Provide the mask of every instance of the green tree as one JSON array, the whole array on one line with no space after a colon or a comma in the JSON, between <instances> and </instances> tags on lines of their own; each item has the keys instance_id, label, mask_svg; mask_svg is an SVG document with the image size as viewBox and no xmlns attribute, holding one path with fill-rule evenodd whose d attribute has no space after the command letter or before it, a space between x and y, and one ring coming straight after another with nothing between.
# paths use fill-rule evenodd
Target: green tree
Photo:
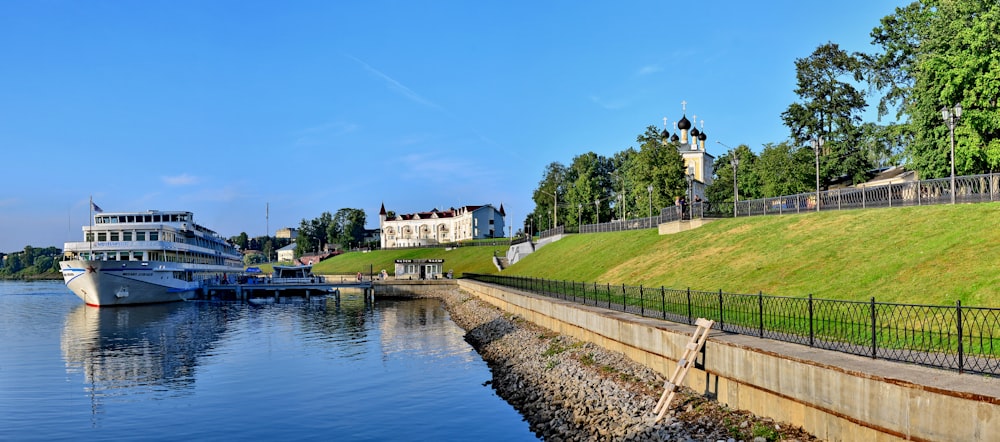
<instances>
[{"instance_id":1,"label":"green tree","mask_svg":"<svg viewBox=\"0 0 1000 442\"><path fill-rule=\"evenodd\" d=\"M660 209L674 204L674 197L683 195L686 190L684 163L676 144L664 139L654 126L648 126L643 134L637 136L636 140L640 148L631 155L626 191L626 199L631 203L626 208L630 214L629 218L649 216L649 206L652 206L654 215L659 214Z\"/></svg>"},{"instance_id":2,"label":"green tree","mask_svg":"<svg viewBox=\"0 0 1000 442\"><path fill-rule=\"evenodd\" d=\"M568 206L565 202L565 195L567 180L567 168L559 162L552 162L546 168L543 178L533 193L533 200L535 204L534 216L536 232L552 228L557 225L566 225L560 222L553 217L565 218L565 214L559 214L556 205Z\"/></svg>"},{"instance_id":3,"label":"green tree","mask_svg":"<svg viewBox=\"0 0 1000 442\"><path fill-rule=\"evenodd\" d=\"M880 115L890 103L897 106L897 113L909 127L907 132L912 138L906 153L911 166L925 178L942 177L950 174L951 161L949 131L940 113L941 107L963 104L964 112L955 129L955 166L957 175L1000 171L1000 109L996 106L1000 92L1000 3L990 0L923 0L896 9L894 14L884 17L871 34L873 43L881 47L882 51L866 57L869 78L874 88L882 93Z\"/></svg>"},{"instance_id":4,"label":"green tree","mask_svg":"<svg viewBox=\"0 0 1000 442\"><path fill-rule=\"evenodd\" d=\"M706 188L706 196L709 202L722 202L729 203L733 202L734 192L732 159L734 155L738 160L735 177L738 181L739 200L744 200L760 198L762 194L758 176L755 171L758 158L747 145L742 144L715 159L715 169L713 177L713 183Z\"/></svg>"},{"instance_id":5,"label":"green tree","mask_svg":"<svg viewBox=\"0 0 1000 442\"><path fill-rule=\"evenodd\" d=\"M601 207L600 203L595 204L595 201L607 200L610 187L610 176L611 164L608 158L599 155L593 152L587 152L574 158L566 173L566 178L570 184L565 194L567 218L568 225L589 224L596 222L597 218L595 214ZM607 216L605 212L605 221Z\"/></svg>"},{"instance_id":6,"label":"green tree","mask_svg":"<svg viewBox=\"0 0 1000 442\"><path fill-rule=\"evenodd\" d=\"M786 141L776 145L770 143L766 145L760 155L754 163L752 173L760 182L761 197L772 197L802 193L815 190L814 180L813 153L811 149L803 148L798 148Z\"/></svg>"},{"instance_id":7,"label":"green tree","mask_svg":"<svg viewBox=\"0 0 1000 442\"><path fill-rule=\"evenodd\" d=\"M263 251L265 258L267 262L274 258L274 251L275 253L274 243L271 239L267 239L264 243Z\"/></svg>"},{"instance_id":8,"label":"green tree","mask_svg":"<svg viewBox=\"0 0 1000 442\"><path fill-rule=\"evenodd\" d=\"M230 242L234 244L238 249L243 250L247 249L249 242L249 238L246 232L241 232L239 235L231 237Z\"/></svg>"},{"instance_id":9,"label":"green tree","mask_svg":"<svg viewBox=\"0 0 1000 442\"><path fill-rule=\"evenodd\" d=\"M869 156L858 148L861 135L860 125L861 121L860 114L867 106L864 94L853 85L863 79L863 71L859 57L849 54L833 42L819 46L809 57L795 60L797 85L794 91L800 98L801 102L791 104L781 117L790 130L792 138L797 145L807 145L815 138L822 137L824 143L821 151L820 172L822 181L845 175L853 178L854 183L864 181L871 166L867 161Z\"/></svg>"},{"instance_id":10,"label":"green tree","mask_svg":"<svg viewBox=\"0 0 1000 442\"><path fill-rule=\"evenodd\" d=\"M366 218L365 212L361 209L343 208L338 210L332 219L330 229L332 234L331 241L340 243L342 247L346 248L353 244L360 245L364 237Z\"/></svg>"}]
</instances>

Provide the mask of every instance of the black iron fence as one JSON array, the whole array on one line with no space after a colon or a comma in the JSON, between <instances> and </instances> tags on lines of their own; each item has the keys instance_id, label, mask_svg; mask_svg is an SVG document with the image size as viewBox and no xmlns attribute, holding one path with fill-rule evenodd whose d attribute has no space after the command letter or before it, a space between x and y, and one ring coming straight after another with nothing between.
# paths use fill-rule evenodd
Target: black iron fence
<instances>
[{"instance_id":1,"label":"black iron fence","mask_svg":"<svg viewBox=\"0 0 1000 442\"><path fill-rule=\"evenodd\" d=\"M465 273L463 277L588 305L592 305L648 317L690 324L700 317L716 320L715 328L725 331L800 344L873 358L904 362L938 368L990 375L1000 375L1000 309L961 306L960 301L953 306L912 305L876 302L874 298L866 302L786 297L757 294L738 294L649 287L550 280L537 278Z\"/></svg>"},{"instance_id":2,"label":"black iron fence","mask_svg":"<svg viewBox=\"0 0 1000 442\"><path fill-rule=\"evenodd\" d=\"M734 205L731 201L717 203L713 202L695 203L681 207L674 206L663 208L658 216L611 221L603 223L580 225L579 233L595 233L654 228L663 223L685 219L738 217L803 213L818 211L947 204L952 202L961 203L974 203L1000 201L1000 173L956 177L953 191L950 178L944 178L838 189L740 201Z\"/></svg>"}]
</instances>

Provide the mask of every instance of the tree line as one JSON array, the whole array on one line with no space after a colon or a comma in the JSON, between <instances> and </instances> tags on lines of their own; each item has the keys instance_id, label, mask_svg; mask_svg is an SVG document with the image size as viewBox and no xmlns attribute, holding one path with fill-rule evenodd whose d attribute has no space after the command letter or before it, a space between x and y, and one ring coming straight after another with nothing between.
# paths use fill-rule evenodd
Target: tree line
<instances>
[{"instance_id":1,"label":"tree line","mask_svg":"<svg viewBox=\"0 0 1000 442\"><path fill-rule=\"evenodd\" d=\"M330 244L338 244L343 248L360 247L364 240L366 216L362 209L348 208L341 208L334 214L325 211L318 217L311 220L301 219L297 240L296 241L296 256L326 250Z\"/></svg>"},{"instance_id":2,"label":"tree line","mask_svg":"<svg viewBox=\"0 0 1000 442\"><path fill-rule=\"evenodd\" d=\"M795 60L797 101L789 105L779 118L790 131L787 140L765 144L758 155L744 143L715 158L713 182L705 191L709 202L733 202L735 176L741 200L794 194L816 190L817 166L820 190L836 182L854 184L866 181L878 169L899 164L917 172L923 180L951 175L951 133L940 112L961 102L963 111L954 128L955 146L954 163L956 175L991 173L1000 170L1000 113L996 104L1000 94L1000 3L993 0L920 0L898 8L869 33L876 50L871 53L849 53L831 41L820 45L809 55ZM536 209L525 218L525 228L540 231L559 224L569 226L656 214L686 192L683 162L673 142L650 125L636 140L639 148L630 147L609 157L590 152L576 156L568 167L558 162L549 163L533 195ZM877 121L863 121L862 114L868 107L867 96L877 97Z\"/></svg>"},{"instance_id":3,"label":"tree line","mask_svg":"<svg viewBox=\"0 0 1000 442\"><path fill-rule=\"evenodd\" d=\"M25 246L24 250L7 254L0 253L0 278L21 278L32 277L47 274L60 274L59 262L62 254L62 249L54 247L37 248L29 245Z\"/></svg>"}]
</instances>

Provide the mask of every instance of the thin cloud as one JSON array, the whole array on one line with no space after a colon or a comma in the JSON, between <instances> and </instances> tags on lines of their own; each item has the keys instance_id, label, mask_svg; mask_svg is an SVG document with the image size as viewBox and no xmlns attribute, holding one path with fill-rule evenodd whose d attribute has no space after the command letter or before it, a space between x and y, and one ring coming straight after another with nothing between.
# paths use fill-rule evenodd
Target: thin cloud
<instances>
[{"instance_id":1,"label":"thin cloud","mask_svg":"<svg viewBox=\"0 0 1000 442\"><path fill-rule=\"evenodd\" d=\"M440 106L426 99L414 91L393 78L378 70L361 60L349 54L344 54L349 58L360 64L364 69L382 79L388 84L390 88L398 92L408 99L423 105L439 110L443 110Z\"/></svg>"},{"instance_id":2,"label":"thin cloud","mask_svg":"<svg viewBox=\"0 0 1000 442\"><path fill-rule=\"evenodd\" d=\"M356 131L359 126L353 123L340 121L327 122L328 123L304 129L298 132L295 142L296 146L313 146L325 144L332 139L340 137Z\"/></svg>"},{"instance_id":3,"label":"thin cloud","mask_svg":"<svg viewBox=\"0 0 1000 442\"><path fill-rule=\"evenodd\" d=\"M608 110L616 110L621 109L627 106L628 102L625 100L609 101L597 96L591 96L589 98L592 102Z\"/></svg>"},{"instance_id":4,"label":"thin cloud","mask_svg":"<svg viewBox=\"0 0 1000 442\"><path fill-rule=\"evenodd\" d=\"M644 76L653 74L659 72L663 70L660 66L650 65L649 66L645 66L639 69L636 74L638 76Z\"/></svg>"},{"instance_id":5,"label":"thin cloud","mask_svg":"<svg viewBox=\"0 0 1000 442\"><path fill-rule=\"evenodd\" d=\"M162 177L163 182L171 186L184 186L196 184L200 181L197 177L184 173L184 174L173 176L166 176Z\"/></svg>"}]
</instances>

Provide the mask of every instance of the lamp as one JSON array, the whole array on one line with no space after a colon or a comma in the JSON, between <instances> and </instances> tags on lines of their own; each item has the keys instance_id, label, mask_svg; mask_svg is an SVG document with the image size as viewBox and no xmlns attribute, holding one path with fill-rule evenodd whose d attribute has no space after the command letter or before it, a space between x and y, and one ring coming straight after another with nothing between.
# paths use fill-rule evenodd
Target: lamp
<instances>
[{"instance_id":1,"label":"lamp","mask_svg":"<svg viewBox=\"0 0 1000 442\"><path fill-rule=\"evenodd\" d=\"M949 129L950 135L950 146L951 144L950 163L951 170L950 177L950 182L951 204L955 204L955 159L954 144L955 146L954 129L957 122L960 118L962 113L962 108L961 103L957 103L952 110L945 106L941 109L942 116Z\"/></svg>"}]
</instances>

